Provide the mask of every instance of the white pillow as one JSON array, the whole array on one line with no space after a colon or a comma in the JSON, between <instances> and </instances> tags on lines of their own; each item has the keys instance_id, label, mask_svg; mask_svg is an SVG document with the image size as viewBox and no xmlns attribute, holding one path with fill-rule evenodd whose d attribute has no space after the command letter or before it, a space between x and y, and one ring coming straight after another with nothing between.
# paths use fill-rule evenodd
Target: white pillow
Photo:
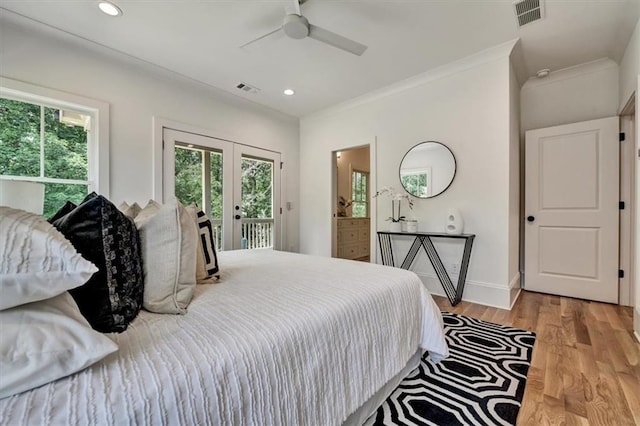
<instances>
[{"instance_id":1,"label":"white pillow","mask_svg":"<svg viewBox=\"0 0 640 426\"><path fill-rule=\"evenodd\" d=\"M77 372L93 364L118 349L117 345L106 336L93 330L80 312L70 293L66 292L53 298L20 306L0 312L0 373L0 398L7 397L45 384Z\"/></svg>"},{"instance_id":2,"label":"white pillow","mask_svg":"<svg viewBox=\"0 0 640 426\"><path fill-rule=\"evenodd\" d=\"M0 206L0 295L0 310L56 296L66 291L82 285L98 270L92 263L82 258L66 238L42 217L25 211Z\"/></svg>"},{"instance_id":3,"label":"white pillow","mask_svg":"<svg viewBox=\"0 0 640 426\"><path fill-rule=\"evenodd\" d=\"M129 217L133 219L138 215L141 210L141 207L135 202L131 205L130 205L126 202L122 202L118 207L119 210L124 214Z\"/></svg>"},{"instance_id":4,"label":"white pillow","mask_svg":"<svg viewBox=\"0 0 640 426\"><path fill-rule=\"evenodd\" d=\"M135 218L135 222L140 234L145 282L143 301L143 307L151 312L175 314L184 314L193 296L195 285L197 231L195 223L187 211L177 200L173 199L163 206L152 200L147 205Z\"/></svg>"}]
</instances>

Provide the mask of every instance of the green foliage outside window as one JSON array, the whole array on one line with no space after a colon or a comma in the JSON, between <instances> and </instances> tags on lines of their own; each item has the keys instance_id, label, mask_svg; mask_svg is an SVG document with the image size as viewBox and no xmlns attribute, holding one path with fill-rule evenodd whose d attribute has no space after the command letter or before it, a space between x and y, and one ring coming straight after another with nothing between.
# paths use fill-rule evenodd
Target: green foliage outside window
<instances>
[{"instance_id":1,"label":"green foliage outside window","mask_svg":"<svg viewBox=\"0 0 640 426\"><path fill-rule=\"evenodd\" d=\"M416 173L414 174L406 174L401 176L401 180L402 184L406 191L418 197L428 197L427 187L427 183L428 178L426 173Z\"/></svg>"},{"instance_id":2,"label":"green foliage outside window","mask_svg":"<svg viewBox=\"0 0 640 426\"><path fill-rule=\"evenodd\" d=\"M87 134L82 126L70 126L59 121L60 110L24 102L0 98L0 176L39 177L88 181ZM87 195L87 184L73 184L61 182L50 183L45 182L44 217L50 217L68 200L78 203ZM44 119L44 128L43 155L44 169L41 171L41 113Z\"/></svg>"},{"instance_id":3,"label":"green foliage outside window","mask_svg":"<svg viewBox=\"0 0 640 426\"><path fill-rule=\"evenodd\" d=\"M272 184L273 180L273 162L266 161L243 157L242 160L242 216L245 218L273 218L272 199L273 188Z\"/></svg>"},{"instance_id":4,"label":"green foliage outside window","mask_svg":"<svg viewBox=\"0 0 640 426\"><path fill-rule=\"evenodd\" d=\"M211 212L210 216L213 220L222 218L223 201L222 196L223 174L221 153L200 148L190 148L175 146L175 195L185 205L193 203L203 206L203 191L207 190L203 185L203 173L208 173L204 168L203 155L209 155L210 161L210 180ZM241 164L242 172L241 184L242 188L242 208L241 212L243 218L273 218L273 162L244 157Z\"/></svg>"},{"instance_id":5,"label":"green foliage outside window","mask_svg":"<svg viewBox=\"0 0 640 426\"><path fill-rule=\"evenodd\" d=\"M368 217L368 173L355 170L352 173L352 217Z\"/></svg>"}]
</instances>

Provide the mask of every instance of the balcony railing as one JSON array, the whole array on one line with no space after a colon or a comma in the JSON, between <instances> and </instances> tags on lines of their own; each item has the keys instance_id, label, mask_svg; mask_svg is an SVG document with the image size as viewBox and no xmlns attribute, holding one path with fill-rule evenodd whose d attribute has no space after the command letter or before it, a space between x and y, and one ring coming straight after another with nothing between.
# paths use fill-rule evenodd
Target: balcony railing
<instances>
[{"instance_id":1,"label":"balcony railing","mask_svg":"<svg viewBox=\"0 0 640 426\"><path fill-rule=\"evenodd\" d=\"M274 219L241 219L242 225L242 238L247 238L247 249L268 248L273 247L273 233ZM222 219L212 219L213 231L215 244L219 250L222 245Z\"/></svg>"}]
</instances>

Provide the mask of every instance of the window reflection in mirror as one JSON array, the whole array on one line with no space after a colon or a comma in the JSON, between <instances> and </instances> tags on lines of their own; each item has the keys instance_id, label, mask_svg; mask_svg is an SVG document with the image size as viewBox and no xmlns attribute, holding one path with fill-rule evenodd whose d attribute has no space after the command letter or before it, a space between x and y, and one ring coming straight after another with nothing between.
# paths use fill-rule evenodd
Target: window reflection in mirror
<instances>
[{"instance_id":1,"label":"window reflection in mirror","mask_svg":"<svg viewBox=\"0 0 640 426\"><path fill-rule=\"evenodd\" d=\"M421 198L429 198L438 195L446 190L452 182L456 172L456 161L454 156L450 149L440 142L429 141L417 144L406 153L401 163L399 172L402 185L407 192L416 197Z\"/></svg>"}]
</instances>

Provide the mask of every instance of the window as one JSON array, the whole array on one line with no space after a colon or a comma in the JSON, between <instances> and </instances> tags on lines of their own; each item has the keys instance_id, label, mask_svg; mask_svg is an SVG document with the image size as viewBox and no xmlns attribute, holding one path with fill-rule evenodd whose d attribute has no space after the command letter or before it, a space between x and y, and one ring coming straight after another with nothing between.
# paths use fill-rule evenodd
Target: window
<instances>
[{"instance_id":1,"label":"window","mask_svg":"<svg viewBox=\"0 0 640 426\"><path fill-rule=\"evenodd\" d=\"M369 173L357 170L352 170L352 217L368 217L369 210L368 205L368 181Z\"/></svg>"},{"instance_id":2,"label":"window","mask_svg":"<svg viewBox=\"0 0 640 426\"><path fill-rule=\"evenodd\" d=\"M75 102L83 98L4 79L0 79L0 179L21 180L40 182L45 185L44 216L50 217L68 200L78 203L92 190L108 196L108 147L106 143L108 133L107 116L100 127L96 126L99 112L108 115L108 105L89 100L83 105ZM98 134L102 135L102 146L98 147ZM42 95L59 95L58 100ZM16 86L30 91L15 90Z\"/></svg>"},{"instance_id":3,"label":"window","mask_svg":"<svg viewBox=\"0 0 640 426\"><path fill-rule=\"evenodd\" d=\"M405 172L401 173L401 182L406 191L415 196L421 198L425 198L431 195L430 175L430 168L421 170Z\"/></svg>"}]
</instances>

